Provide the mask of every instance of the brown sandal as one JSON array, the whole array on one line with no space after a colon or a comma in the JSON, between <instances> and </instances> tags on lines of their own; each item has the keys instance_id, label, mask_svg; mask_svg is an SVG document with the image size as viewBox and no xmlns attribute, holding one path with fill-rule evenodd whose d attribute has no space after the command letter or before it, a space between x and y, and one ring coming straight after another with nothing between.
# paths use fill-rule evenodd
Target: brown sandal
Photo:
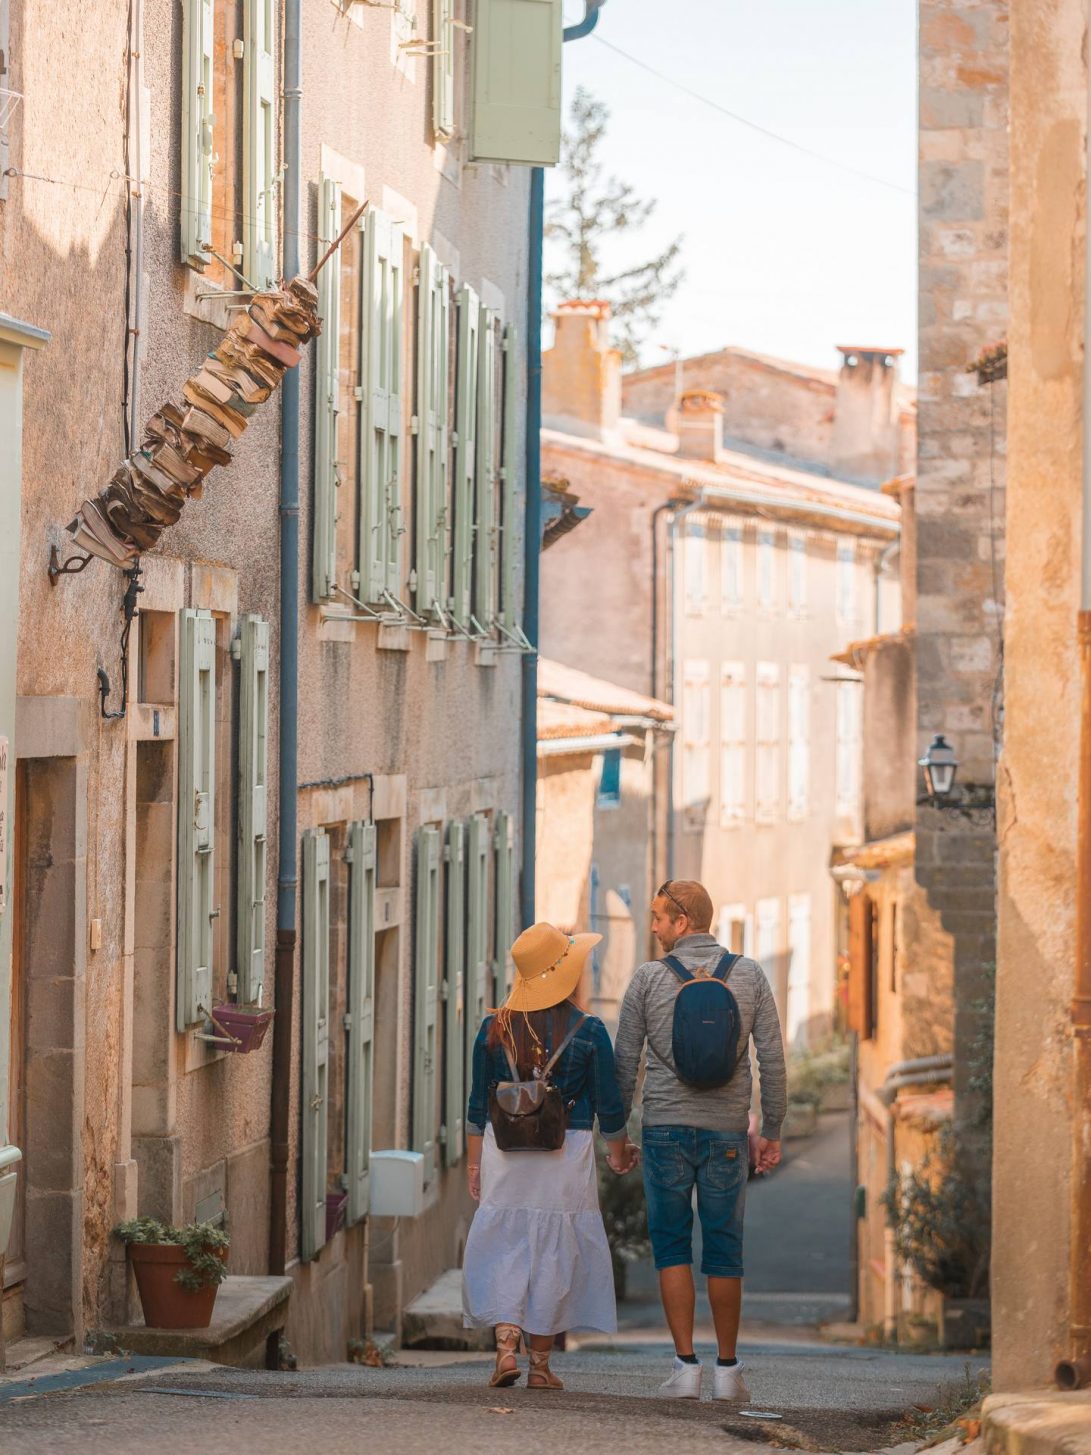
<instances>
[{"instance_id":1,"label":"brown sandal","mask_svg":"<svg viewBox=\"0 0 1091 1455\"><path fill-rule=\"evenodd\" d=\"M503 1324L497 1326L495 1335L496 1347L496 1363L495 1370L489 1381L489 1387L507 1388L516 1383L520 1376L517 1357L522 1332L517 1326Z\"/></svg>"},{"instance_id":2,"label":"brown sandal","mask_svg":"<svg viewBox=\"0 0 1091 1455\"><path fill-rule=\"evenodd\" d=\"M527 1387L554 1390L564 1390L564 1384L549 1368L550 1351L538 1351L531 1349L529 1353L530 1359L530 1366L527 1383Z\"/></svg>"}]
</instances>

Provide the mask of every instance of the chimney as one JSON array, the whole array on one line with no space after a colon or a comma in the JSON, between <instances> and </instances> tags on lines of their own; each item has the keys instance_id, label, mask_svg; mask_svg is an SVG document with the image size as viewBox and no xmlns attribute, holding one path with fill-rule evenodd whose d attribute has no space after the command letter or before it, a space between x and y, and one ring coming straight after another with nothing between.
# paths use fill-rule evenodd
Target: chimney
<instances>
[{"instance_id":1,"label":"chimney","mask_svg":"<svg viewBox=\"0 0 1091 1455\"><path fill-rule=\"evenodd\" d=\"M898 378L898 360L903 350L838 345L842 363L837 384L830 466L834 474L860 483L878 485L896 473L899 463L899 410L895 395Z\"/></svg>"},{"instance_id":2,"label":"chimney","mask_svg":"<svg viewBox=\"0 0 1091 1455\"><path fill-rule=\"evenodd\" d=\"M673 412L673 423L679 442L679 457L715 462L723 446L723 405L719 395L711 391L692 389L683 391Z\"/></svg>"},{"instance_id":3,"label":"chimney","mask_svg":"<svg viewBox=\"0 0 1091 1455\"><path fill-rule=\"evenodd\" d=\"M621 354L609 345L610 305L604 301L575 301L561 304L554 313L555 333L554 346L543 354L543 423L572 434L602 439L617 431L621 413Z\"/></svg>"}]
</instances>

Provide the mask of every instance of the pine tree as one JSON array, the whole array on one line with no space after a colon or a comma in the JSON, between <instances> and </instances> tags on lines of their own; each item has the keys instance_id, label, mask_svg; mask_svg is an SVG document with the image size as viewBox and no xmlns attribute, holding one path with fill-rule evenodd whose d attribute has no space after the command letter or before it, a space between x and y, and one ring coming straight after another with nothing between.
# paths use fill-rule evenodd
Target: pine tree
<instances>
[{"instance_id":1,"label":"pine tree","mask_svg":"<svg viewBox=\"0 0 1091 1455\"><path fill-rule=\"evenodd\" d=\"M560 170L567 183L567 196L549 203L545 232L552 266L544 279L559 301L601 299L610 303L615 323L614 340L628 366L638 363L640 347L660 321L663 305L674 295L685 274L677 265L683 240L680 236L649 261L612 274L603 273L601 251L606 239L639 231L651 218L657 203L640 198L630 184L614 177L605 178L597 153L610 117L607 107L582 86L576 91L571 108L571 127L563 138Z\"/></svg>"}]
</instances>

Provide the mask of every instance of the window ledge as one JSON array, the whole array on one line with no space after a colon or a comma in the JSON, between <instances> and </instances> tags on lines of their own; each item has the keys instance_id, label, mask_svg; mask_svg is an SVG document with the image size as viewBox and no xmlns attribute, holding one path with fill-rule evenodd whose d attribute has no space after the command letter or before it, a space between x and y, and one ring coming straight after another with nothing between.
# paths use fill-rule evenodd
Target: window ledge
<instances>
[{"instance_id":1,"label":"window ledge","mask_svg":"<svg viewBox=\"0 0 1091 1455\"><path fill-rule=\"evenodd\" d=\"M400 623L379 623L376 650L406 652L410 651L411 634L408 627Z\"/></svg>"},{"instance_id":2,"label":"window ledge","mask_svg":"<svg viewBox=\"0 0 1091 1455\"><path fill-rule=\"evenodd\" d=\"M426 633L426 661L430 663L438 663L447 661L449 649L449 639L445 630L439 629Z\"/></svg>"},{"instance_id":3,"label":"window ledge","mask_svg":"<svg viewBox=\"0 0 1091 1455\"><path fill-rule=\"evenodd\" d=\"M485 668L494 668L497 664L499 654L496 644L491 642L479 641L475 647L475 662L477 666Z\"/></svg>"}]
</instances>

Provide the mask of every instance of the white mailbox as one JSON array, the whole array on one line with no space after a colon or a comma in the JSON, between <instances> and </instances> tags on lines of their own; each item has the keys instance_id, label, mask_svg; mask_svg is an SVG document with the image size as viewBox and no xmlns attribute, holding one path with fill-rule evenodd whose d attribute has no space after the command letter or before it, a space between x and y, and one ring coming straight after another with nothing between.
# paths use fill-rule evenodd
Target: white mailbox
<instances>
[{"instance_id":1,"label":"white mailbox","mask_svg":"<svg viewBox=\"0 0 1091 1455\"><path fill-rule=\"evenodd\" d=\"M23 1154L17 1146L0 1146L0 1255L6 1250L11 1230L14 1215L18 1166Z\"/></svg>"},{"instance_id":2,"label":"white mailbox","mask_svg":"<svg viewBox=\"0 0 1091 1455\"><path fill-rule=\"evenodd\" d=\"M414 1217L422 1213L424 1205L424 1157L422 1153L402 1150L372 1151L370 1162L370 1184L369 1211L371 1216Z\"/></svg>"}]
</instances>

